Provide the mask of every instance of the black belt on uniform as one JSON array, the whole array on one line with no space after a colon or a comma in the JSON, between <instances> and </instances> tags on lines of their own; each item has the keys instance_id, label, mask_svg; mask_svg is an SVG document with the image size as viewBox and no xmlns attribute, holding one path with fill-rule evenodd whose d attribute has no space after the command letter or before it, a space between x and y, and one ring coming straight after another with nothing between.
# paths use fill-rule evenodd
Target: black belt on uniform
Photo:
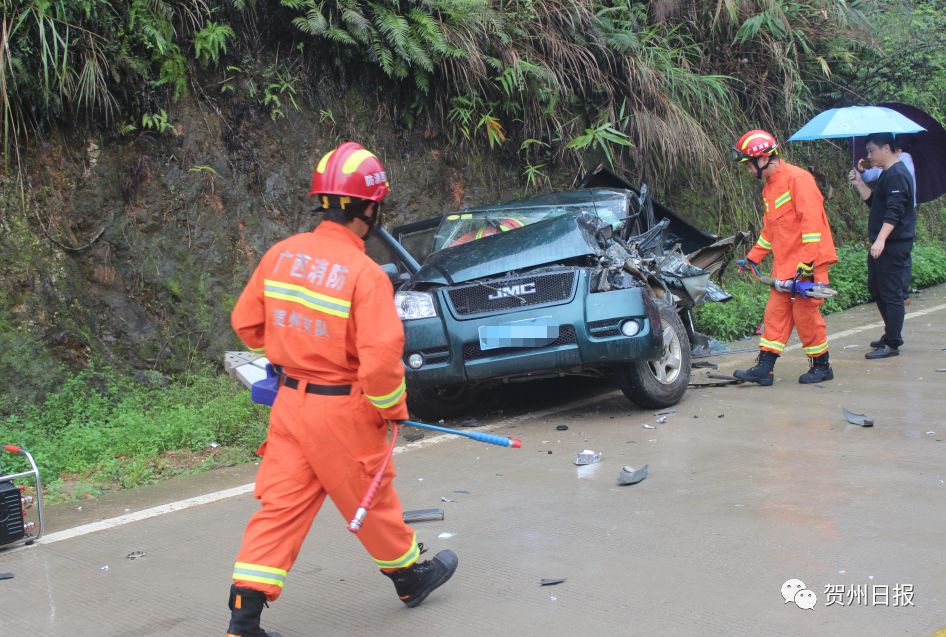
<instances>
[{"instance_id":1,"label":"black belt on uniform","mask_svg":"<svg viewBox=\"0 0 946 637\"><path fill-rule=\"evenodd\" d=\"M322 395L341 396L351 394L351 385L326 385L311 383L307 383L305 389L306 393ZM302 381L292 377L284 376L283 384L291 389L297 389Z\"/></svg>"}]
</instances>

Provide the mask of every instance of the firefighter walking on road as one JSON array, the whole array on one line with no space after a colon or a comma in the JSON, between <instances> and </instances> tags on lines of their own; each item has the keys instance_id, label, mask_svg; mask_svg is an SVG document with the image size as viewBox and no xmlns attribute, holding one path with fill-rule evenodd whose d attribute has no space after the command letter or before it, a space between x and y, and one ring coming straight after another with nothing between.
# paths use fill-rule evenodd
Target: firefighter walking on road
<instances>
[{"instance_id":1,"label":"firefighter walking on road","mask_svg":"<svg viewBox=\"0 0 946 637\"><path fill-rule=\"evenodd\" d=\"M330 497L346 522L355 515L363 495L388 454L387 421L407 419L403 357L404 332L393 301L393 287L384 271L365 254L364 240L378 221L380 203L390 190L386 173L377 157L357 144L349 141L322 157L315 170L309 195L317 197L326 218L314 231L296 234L267 250L231 313L233 328L249 349L264 353L281 370L280 387L271 412L268 435L259 452L263 456L254 491L262 506L248 522L235 564L229 602L231 615L227 637L279 637L260 628L262 607L278 597L310 527L326 496ZM430 560L419 562L420 549L412 529L404 523L402 507L392 481L396 473L390 462L358 537L381 572L392 579L400 600L413 608L452 576L459 561L452 551L444 550Z\"/></svg>"},{"instance_id":2,"label":"firefighter walking on road","mask_svg":"<svg viewBox=\"0 0 946 637\"><path fill-rule=\"evenodd\" d=\"M738 141L732 151L732 160L745 163L756 178L764 181L762 193L765 210L762 229L757 242L746 257L750 267L759 264L770 252L773 258L772 276L777 279L799 279L828 284L828 267L837 262L835 247L824 209L824 199L811 173L782 159L777 140L763 129L746 132ZM772 289L766 306L763 333L759 343L760 351L756 365L749 369L734 371L735 377L769 387L774 381L774 365L784 349L793 329L797 330L804 351L809 358L809 371L799 377L800 384L811 384L831 380L834 376L830 365L825 321L819 309L824 300L807 298Z\"/></svg>"}]
</instances>

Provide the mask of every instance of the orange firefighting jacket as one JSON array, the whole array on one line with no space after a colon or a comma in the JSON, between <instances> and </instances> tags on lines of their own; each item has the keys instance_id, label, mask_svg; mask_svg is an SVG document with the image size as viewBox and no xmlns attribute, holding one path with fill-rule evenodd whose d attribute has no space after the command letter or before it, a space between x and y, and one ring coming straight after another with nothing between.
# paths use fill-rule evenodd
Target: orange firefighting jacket
<instances>
[{"instance_id":1,"label":"orange firefighting jacket","mask_svg":"<svg viewBox=\"0 0 946 637\"><path fill-rule=\"evenodd\" d=\"M780 166L766 179L762 193L765 209L763 227L757 242L747 255L748 259L759 264L771 250L774 261L771 275L778 279L785 279L795 276L799 263L813 263L815 268L826 275L826 267L838 261L831 232L824 209L824 199L811 173L780 159Z\"/></svg>"},{"instance_id":2,"label":"orange firefighting jacket","mask_svg":"<svg viewBox=\"0 0 946 637\"><path fill-rule=\"evenodd\" d=\"M364 241L339 223L323 222L314 231L297 234L278 243L266 252L234 307L231 318L232 327L249 349L266 354L269 361L282 367L286 375L315 383L340 385L358 383L367 400L387 419L401 420L408 417L403 363L404 331L393 301L393 287L384 271L366 255Z\"/></svg>"}]
</instances>

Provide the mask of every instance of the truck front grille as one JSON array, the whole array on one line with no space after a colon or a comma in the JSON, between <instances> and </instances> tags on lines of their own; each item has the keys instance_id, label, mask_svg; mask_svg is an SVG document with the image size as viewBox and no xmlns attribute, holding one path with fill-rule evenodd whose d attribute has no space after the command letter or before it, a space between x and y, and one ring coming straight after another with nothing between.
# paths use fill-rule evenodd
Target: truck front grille
<instances>
[{"instance_id":1,"label":"truck front grille","mask_svg":"<svg viewBox=\"0 0 946 637\"><path fill-rule=\"evenodd\" d=\"M515 352L530 351L540 351L546 348L577 343L575 328L571 325L561 325L559 337L554 341L542 347L512 347L481 350L478 342L468 342L463 345L463 357L465 361L472 360Z\"/></svg>"},{"instance_id":2,"label":"truck front grille","mask_svg":"<svg viewBox=\"0 0 946 637\"><path fill-rule=\"evenodd\" d=\"M575 277L575 270L538 274L522 277L494 280L454 287L447 291L450 301L457 315L467 315L493 313L562 301L570 298L573 292Z\"/></svg>"}]
</instances>

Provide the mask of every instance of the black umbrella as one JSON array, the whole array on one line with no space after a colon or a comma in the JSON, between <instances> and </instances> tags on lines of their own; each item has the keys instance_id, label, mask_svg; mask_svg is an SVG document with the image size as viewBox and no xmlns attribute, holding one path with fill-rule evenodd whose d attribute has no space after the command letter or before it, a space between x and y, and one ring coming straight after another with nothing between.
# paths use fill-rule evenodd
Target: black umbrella
<instances>
[{"instance_id":1,"label":"black umbrella","mask_svg":"<svg viewBox=\"0 0 946 637\"><path fill-rule=\"evenodd\" d=\"M898 112L925 128L926 132L898 135L898 139L902 141L905 150L910 153L914 161L916 178L916 197L917 203L929 202L946 193L946 131L940 123L921 109L909 105L897 103L884 103L877 105L889 108ZM865 137L851 138L852 157L866 157Z\"/></svg>"}]
</instances>

